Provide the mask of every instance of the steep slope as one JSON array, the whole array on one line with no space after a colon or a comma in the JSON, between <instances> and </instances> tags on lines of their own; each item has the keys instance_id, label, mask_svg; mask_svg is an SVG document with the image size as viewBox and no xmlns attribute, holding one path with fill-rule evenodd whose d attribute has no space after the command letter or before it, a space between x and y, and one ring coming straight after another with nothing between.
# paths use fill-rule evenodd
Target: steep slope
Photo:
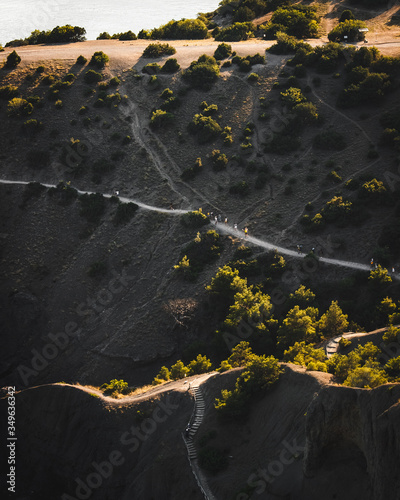
<instances>
[{"instance_id":1,"label":"steep slope","mask_svg":"<svg viewBox=\"0 0 400 500\"><path fill-rule=\"evenodd\" d=\"M274 500L283 497L294 500L335 499L397 500L398 480L396 470L400 449L398 426L400 385L388 385L372 390L353 389L332 385L330 375L306 371L298 366L286 365L285 372L276 386L252 401L249 420L239 423L218 421L213 403L222 388L231 387L241 369L209 377L201 386L204 402L204 417L194 440L199 456L206 445L227 455L227 468L216 474L201 473L214 498L239 500L252 499ZM167 384L142 395L115 400L101 396L94 390L64 385L51 385L32 388L16 394L18 413L18 493L21 498L40 499L61 498L92 498L96 500L116 498L171 500L190 498L199 500L203 497L190 469L183 434L192 413L194 401L188 388L197 378ZM7 402L3 399L1 403L2 414Z\"/></svg>"}]
</instances>

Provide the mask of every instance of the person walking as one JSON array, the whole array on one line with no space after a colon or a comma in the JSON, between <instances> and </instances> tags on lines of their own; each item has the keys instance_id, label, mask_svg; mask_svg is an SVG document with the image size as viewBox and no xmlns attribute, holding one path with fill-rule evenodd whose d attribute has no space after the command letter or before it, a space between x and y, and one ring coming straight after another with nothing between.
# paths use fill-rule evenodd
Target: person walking
<instances>
[{"instance_id":1,"label":"person walking","mask_svg":"<svg viewBox=\"0 0 400 500\"><path fill-rule=\"evenodd\" d=\"M248 230L247 225L244 229L245 236L246 240L248 235Z\"/></svg>"},{"instance_id":2,"label":"person walking","mask_svg":"<svg viewBox=\"0 0 400 500\"><path fill-rule=\"evenodd\" d=\"M237 231L238 230L238 226L236 222L234 225L234 229Z\"/></svg>"}]
</instances>

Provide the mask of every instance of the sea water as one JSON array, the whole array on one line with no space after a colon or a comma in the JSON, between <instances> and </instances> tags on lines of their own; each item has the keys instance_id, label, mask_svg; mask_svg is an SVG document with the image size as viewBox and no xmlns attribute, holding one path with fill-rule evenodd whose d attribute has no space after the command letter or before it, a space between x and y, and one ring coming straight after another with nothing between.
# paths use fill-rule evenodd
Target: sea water
<instances>
[{"instance_id":1,"label":"sea water","mask_svg":"<svg viewBox=\"0 0 400 500\"><path fill-rule=\"evenodd\" d=\"M95 40L100 33L105 31L111 34L123 32L130 30L137 34L141 29L150 29L158 27L172 19L179 20L183 18L195 18L199 12L211 12L217 8L220 0L121 0L117 1L103 0L0 0L0 43L4 45L9 41L27 37L34 29L45 30L51 29L58 25L70 24L74 26L84 27L87 31L86 38L90 40Z\"/></svg>"}]
</instances>

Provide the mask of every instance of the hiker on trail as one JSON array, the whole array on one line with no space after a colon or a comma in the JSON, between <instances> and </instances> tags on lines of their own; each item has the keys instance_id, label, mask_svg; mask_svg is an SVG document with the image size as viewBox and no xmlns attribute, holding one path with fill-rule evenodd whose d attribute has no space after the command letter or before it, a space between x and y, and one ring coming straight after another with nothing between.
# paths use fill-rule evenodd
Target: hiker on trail
<instances>
[{"instance_id":1,"label":"hiker on trail","mask_svg":"<svg viewBox=\"0 0 400 500\"><path fill-rule=\"evenodd\" d=\"M313 255L315 253L315 249L316 248L312 247L311 252Z\"/></svg>"},{"instance_id":2,"label":"hiker on trail","mask_svg":"<svg viewBox=\"0 0 400 500\"><path fill-rule=\"evenodd\" d=\"M396 268L392 267L392 274L395 274L395 269Z\"/></svg>"},{"instance_id":3,"label":"hiker on trail","mask_svg":"<svg viewBox=\"0 0 400 500\"><path fill-rule=\"evenodd\" d=\"M115 195L118 196L119 196L119 190L115 190Z\"/></svg>"},{"instance_id":4,"label":"hiker on trail","mask_svg":"<svg viewBox=\"0 0 400 500\"><path fill-rule=\"evenodd\" d=\"M222 221L222 217L220 213L218 216L218 222L221 222Z\"/></svg>"},{"instance_id":5,"label":"hiker on trail","mask_svg":"<svg viewBox=\"0 0 400 500\"><path fill-rule=\"evenodd\" d=\"M234 225L234 229L237 231L238 230L238 226L236 222Z\"/></svg>"},{"instance_id":6,"label":"hiker on trail","mask_svg":"<svg viewBox=\"0 0 400 500\"><path fill-rule=\"evenodd\" d=\"M226 216L224 222L226 224L228 223L228 219Z\"/></svg>"},{"instance_id":7,"label":"hiker on trail","mask_svg":"<svg viewBox=\"0 0 400 500\"><path fill-rule=\"evenodd\" d=\"M297 245L297 251L299 255L301 252L301 246L299 245Z\"/></svg>"},{"instance_id":8,"label":"hiker on trail","mask_svg":"<svg viewBox=\"0 0 400 500\"><path fill-rule=\"evenodd\" d=\"M217 225L218 221L218 219L216 215L214 221L215 219L215 225Z\"/></svg>"},{"instance_id":9,"label":"hiker on trail","mask_svg":"<svg viewBox=\"0 0 400 500\"><path fill-rule=\"evenodd\" d=\"M248 232L248 228L246 227L244 228L245 238L247 238Z\"/></svg>"},{"instance_id":10,"label":"hiker on trail","mask_svg":"<svg viewBox=\"0 0 400 500\"><path fill-rule=\"evenodd\" d=\"M374 263L374 259L372 258L370 263L371 267L372 267Z\"/></svg>"},{"instance_id":11,"label":"hiker on trail","mask_svg":"<svg viewBox=\"0 0 400 500\"><path fill-rule=\"evenodd\" d=\"M174 208L171 202L170 206L170 210L174 210Z\"/></svg>"}]
</instances>

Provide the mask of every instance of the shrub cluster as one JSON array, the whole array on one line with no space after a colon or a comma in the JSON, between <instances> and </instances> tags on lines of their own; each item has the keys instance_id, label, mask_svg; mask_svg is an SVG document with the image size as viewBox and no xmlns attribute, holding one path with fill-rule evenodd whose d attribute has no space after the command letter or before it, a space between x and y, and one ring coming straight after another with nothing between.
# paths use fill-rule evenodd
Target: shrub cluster
<instances>
[{"instance_id":1,"label":"shrub cluster","mask_svg":"<svg viewBox=\"0 0 400 500\"><path fill-rule=\"evenodd\" d=\"M219 78L220 71L215 58L204 54L199 57L197 61L193 61L188 68L183 74L183 78L191 87L207 90L211 88L213 83Z\"/></svg>"},{"instance_id":2,"label":"shrub cluster","mask_svg":"<svg viewBox=\"0 0 400 500\"><path fill-rule=\"evenodd\" d=\"M196 114L191 121L188 126L188 130L190 134L196 135L198 142L201 144L214 140L222 131L221 127L212 117L201 114Z\"/></svg>"},{"instance_id":3,"label":"shrub cluster","mask_svg":"<svg viewBox=\"0 0 400 500\"><path fill-rule=\"evenodd\" d=\"M315 38L318 36L319 24L319 19L316 13L316 8L313 6L304 6L298 4L294 6L284 6L276 9L268 23L259 27L264 31L265 38L272 39L276 36L278 32L283 32L291 36L299 38Z\"/></svg>"},{"instance_id":4,"label":"shrub cluster","mask_svg":"<svg viewBox=\"0 0 400 500\"><path fill-rule=\"evenodd\" d=\"M7 43L6 47L13 46L11 47L26 45L61 43L65 43L80 42L86 40L85 36L86 32L85 28L76 26L66 25L64 26L58 26L51 30L44 31L36 30L33 31L30 36L22 40L14 40Z\"/></svg>"},{"instance_id":5,"label":"shrub cluster","mask_svg":"<svg viewBox=\"0 0 400 500\"><path fill-rule=\"evenodd\" d=\"M164 25L163 25L158 28L154 28L151 32L147 32L146 38L148 37L154 39L167 39L171 40L184 39L203 39L208 38L208 30L206 24L200 19L183 19L179 21L173 20ZM139 38L142 36L139 32Z\"/></svg>"},{"instance_id":6,"label":"shrub cluster","mask_svg":"<svg viewBox=\"0 0 400 500\"><path fill-rule=\"evenodd\" d=\"M176 49L168 44L167 43L163 44L159 43L150 43L145 49L143 53L143 57L148 58L157 58L166 55L172 55L176 53Z\"/></svg>"},{"instance_id":7,"label":"shrub cluster","mask_svg":"<svg viewBox=\"0 0 400 500\"><path fill-rule=\"evenodd\" d=\"M210 230L203 234L198 233L195 239L184 248L181 253L181 260L175 268L180 273L183 267L185 279L192 280L196 278L206 265L210 264L219 257L222 249L222 243L219 235L215 230ZM200 219L199 212L192 212L187 215L189 219L185 219L182 215L182 224L193 226L193 224L209 224L209 219L202 213L203 219Z\"/></svg>"},{"instance_id":8,"label":"shrub cluster","mask_svg":"<svg viewBox=\"0 0 400 500\"><path fill-rule=\"evenodd\" d=\"M107 32L104 32L100 34L97 38L97 40L117 39L122 41L135 40L137 39L137 36L130 29L129 31L122 33L118 33L111 35Z\"/></svg>"},{"instance_id":9,"label":"shrub cluster","mask_svg":"<svg viewBox=\"0 0 400 500\"><path fill-rule=\"evenodd\" d=\"M234 42L248 39L254 36L255 29L253 23L249 22L237 22L225 28L221 29L215 37L215 41L228 42Z\"/></svg>"}]
</instances>

